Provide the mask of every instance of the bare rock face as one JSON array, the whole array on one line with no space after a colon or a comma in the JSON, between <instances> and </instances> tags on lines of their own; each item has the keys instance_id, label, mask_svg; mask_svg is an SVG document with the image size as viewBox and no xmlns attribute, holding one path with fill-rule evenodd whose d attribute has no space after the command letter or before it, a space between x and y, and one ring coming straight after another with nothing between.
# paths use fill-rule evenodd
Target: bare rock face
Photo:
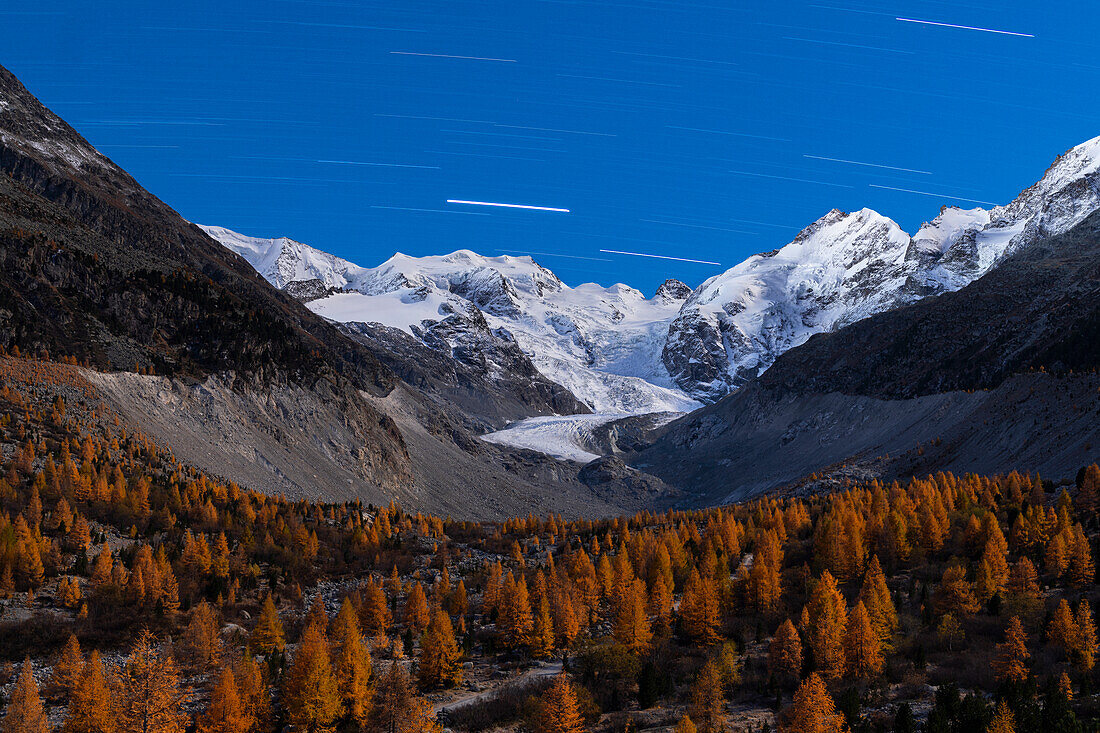
<instances>
[{"instance_id":1,"label":"bare rock face","mask_svg":"<svg viewBox=\"0 0 1100 733\"><path fill-rule=\"evenodd\" d=\"M0 343L29 355L72 356L103 372L152 371L181 385L216 380L258 410L279 394L294 394L295 414L271 430L288 442L308 443L324 429L311 421L321 408L336 414L345 444L328 454L356 455L354 460L333 459L333 471L349 473L358 484L380 488L408 485L412 480L407 449L392 421L362 400L361 393L384 395L398 380L368 349L347 340L336 328L266 283L247 263L176 214L33 97L7 70L0 67L0 274ZM324 494L347 493L297 477L297 486ZM254 464L263 467L263 456L253 455ZM211 472L220 473L216 465L203 463Z\"/></svg>"},{"instance_id":2,"label":"bare rock face","mask_svg":"<svg viewBox=\"0 0 1100 733\"><path fill-rule=\"evenodd\" d=\"M290 296L302 302L307 302L339 292L337 289L326 285L324 281L320 279L312 279L301 281L291 281L282 289Z\"/></svg>"},{"instance_id":3,"label":"bare rock face","mask_svg":"<svg viewBox=\"0 0 1100 733\"><path fill-rule=\"evenodd\" d=\"M588 463L580 470L579 477L582 482L593 490L597 496L606 495L619 497L620 502L625 495L630 501L651 506L659 499L662 503L674 497L666 484L653 476L637 470L627 465L618 456L605 456Z\"/></svg>"},{"instance_id":4,"label":"bare rock face","mask_svg":"<svg viewBox=\"0 0 1100 733\"><path fill-rule=\"evenodd\" d=\"M681 301L685 300L690 296L692 292L691 288L681 281L676 279L667 279L658 288L655 293L655 297L670 301Z\"/></svg>"}]
</instances>

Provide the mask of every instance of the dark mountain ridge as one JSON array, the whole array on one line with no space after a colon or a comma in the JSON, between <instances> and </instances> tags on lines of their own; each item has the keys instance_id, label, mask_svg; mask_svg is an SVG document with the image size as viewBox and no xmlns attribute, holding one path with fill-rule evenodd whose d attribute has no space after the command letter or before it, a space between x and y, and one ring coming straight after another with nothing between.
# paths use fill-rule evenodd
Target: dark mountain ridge
<instances>
[{"instance_id":1,"label":"dark mountain ridge","mask_svg":"<svg viewBox=\"0 0 1100 733\"><path fill-rule=\"evenodd\" d=\"M360 498L379 504L395 499L418 509L482 518L554 512L609 515L649 500L628 482L612 478L592 487L578 476L579 467L526 451L511 450L477 441L474 430L549 410L583 408L569 392L536 374L520 373L496 392L485 391L476 420L465 414L485 376L476 363L460 375L433 375L425 354L384 338L351 337L266 281L246 262L148 192L42 104L9 72L0 69L0 348L34 357L76 359L109 407L185 461L251 488L298 497L334 499ZM407 385L389 364L420 386ZM668 487L650 481L657 493Z\"/></svg>"},{"instance_id":2,"label":"dark mountain ridge","mask_svg":"<svg viewBox=\"0 0 1100 733\"><path fill-rule=\"evenodd\" d=\"M963 289L867 318L833 333L819 334L779 357L771 368L739 391L668 426L653 444L630 457L632 464L688 491L696 504L729 501L790 484L815 472L901 477L936 470L996 472L1024 469L1064 478L1095 459L1100 449L1100 248L1100 213L1094 213L1064 234L1040 239L1009 257L984 276Z\"/></svg>"}]
</instances>

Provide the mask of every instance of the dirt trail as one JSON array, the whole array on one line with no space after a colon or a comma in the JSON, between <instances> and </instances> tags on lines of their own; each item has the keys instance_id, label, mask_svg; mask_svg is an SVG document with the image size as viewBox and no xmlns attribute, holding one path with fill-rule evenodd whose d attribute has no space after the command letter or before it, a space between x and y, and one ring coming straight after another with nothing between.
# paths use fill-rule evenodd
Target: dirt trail
<instances>
[{"instance_id":1,"label":"dirt trail","mask_svg":"<svg viewBox=\"0 0 1100 733\"><path fill-rule=\"evenodd\" d=\"M562 665L560 661L527 670L519 676L504 680L499 684L477 692L464 692L457 697L444 702L440 702L433 705L432 710L437 715L441 712L463 707L486 698L500 690L524 684L532 680L543 677L555 676L562 671Z\"/></svg>"}]
</instances>

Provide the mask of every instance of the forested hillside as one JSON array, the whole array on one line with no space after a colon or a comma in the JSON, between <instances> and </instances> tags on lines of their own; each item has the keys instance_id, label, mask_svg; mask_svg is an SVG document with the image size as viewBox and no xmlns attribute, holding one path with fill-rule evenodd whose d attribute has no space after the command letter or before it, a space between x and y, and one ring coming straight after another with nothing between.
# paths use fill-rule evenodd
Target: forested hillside
<instances>
[{"instance_id":1,"label":"forested hillside","mask_svg":"<svg viewBox=\"0 0 1100 733\"><path fill-rule=\"evenodd\" d=\"M0 652L3 656L4 731L387 731L452 730L611 731L642 730L930 731L1087 730L1096 729L1095 553L1100 467L1082 468L1075 482L1057 486L1036 476L934 475L905 484L853 484L828 495L763 499L721 508L594 521L532 516L481 524L353 503L323 504L264 496L188 467L109 413L77 366L9 357L0 360L0 503Z\"/></svg>"}]
</instances>

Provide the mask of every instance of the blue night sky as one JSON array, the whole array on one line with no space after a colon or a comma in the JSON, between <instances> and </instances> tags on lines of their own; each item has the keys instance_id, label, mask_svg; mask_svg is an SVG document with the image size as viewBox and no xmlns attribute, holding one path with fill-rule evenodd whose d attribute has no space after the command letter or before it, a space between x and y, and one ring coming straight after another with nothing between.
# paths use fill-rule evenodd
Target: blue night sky
<instances>
[{"instance_id":1,"label":"blue night sky","mask_svg":"<svg viewBox=\"0 0 1100 733\"><path fill-rule=\"evenodd\" d=\"M289 236L365 265L376 265L396 251L419 256L469 248L484 254L530 254L569 282L626 282L649 293L667 276L697 284L753 253L779 247L828 209L874 208L912 232L944 204L1005 203L1037 179L1058 153L1100 133L1100 57L1096 38L1100 9L1094 2L758 2L646 0L603 2L560 0L341 2L306 1L139 3L43 1L0 9L6 65L45 103L186 218L259 236ZM484 208L446 203L449 198L567 208L571 213ZM601 248L719 262L720 266L601 253ZM1013 35L901 21L899 17L1023 33Z\"/></svg>"}]
</instances>

